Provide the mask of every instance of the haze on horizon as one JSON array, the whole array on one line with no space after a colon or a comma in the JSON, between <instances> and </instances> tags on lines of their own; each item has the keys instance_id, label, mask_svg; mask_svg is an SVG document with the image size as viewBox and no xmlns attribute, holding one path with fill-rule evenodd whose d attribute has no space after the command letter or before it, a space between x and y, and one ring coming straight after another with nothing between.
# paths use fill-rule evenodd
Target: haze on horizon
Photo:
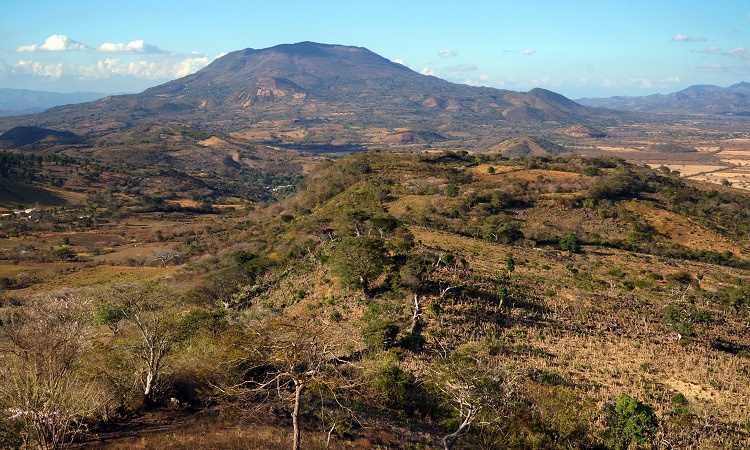
<instances>
[{"instance_id":1,"label":"haze on horizon","mask_svg":"<svg viewBox=\"0 0 750 450\"><path fill-rule=\"evenodd\" d=\"M636 0L629 2L578 0L566 2L447 1L379 2L240 2L220 0L207 4L201 0L159 1L133 0L123 5L106 5L90 0L71 2L31 0L5 4L0 31L0 87L61 92L136 92L193 73L225 53L246 48L263 48L302 41L361 46L419 72L455 82L521 91L542 87L572 98L669 93L697 84L729 85L750 79L750 5L735 0L666 2Z\"/></svg>"}]
</instances>

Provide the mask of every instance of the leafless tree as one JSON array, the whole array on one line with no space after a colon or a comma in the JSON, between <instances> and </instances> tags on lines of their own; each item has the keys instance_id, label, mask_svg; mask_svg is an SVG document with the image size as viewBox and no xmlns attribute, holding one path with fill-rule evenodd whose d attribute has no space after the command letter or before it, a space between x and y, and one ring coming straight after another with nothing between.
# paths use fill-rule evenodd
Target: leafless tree
<instances>
[{"instance_id":1,"label":"leafless tree","mask_svg":"<svg viewBox=\"0 0 750 450\"><path fill-rule=\"evenodd\" d=\"M159 262L163 268L172 263L176 263L181 259L181 254L175 250L171 248L165 248L158 251L153 252L149 257L149 263Z\"/></svg>"},{"instance_id":2,"label":"leafless tree","mask_svg":"<svg viewBox=\"0 0 750 450\"><path fill-rule=\"evenodd\" d=\"M98 315L103 318L102 322L112 327L117 326L123 329L129 328L136 338L132 348L138 367L139 381L143 389L144 401L148 404L154 400L164 373L165 362L179 336L177 324L179 318L173 306L176 293L165 285L157 282L143 284L131 283L113 285L96 290L93 294L96 300Z\"/></svg>"},{"instance_id":3,"label":"leafless tree","mask_svg":"<svg viewBox=\"0 0 750 450\"><path fill-rule=\"evenodd\" d=\"M218 387L219 391L228 396L261 399L264 403L272 399L291 405L290 416L292 420L293 432L292 449L298 450L301 444L300 421L300 414L307 388L314 388L322 395L327 395L340 407L346 409L339 396L342 389L350 389L356 385L347 382L347 377L342 377L342 367L354 367L351 363L340 358L341 345L325 341L327 333L312 321L296 324L287 319L280 319L262 328L253 327L246 351L247 356L236 362L246 368L246 372L254 375L234 385ZM330 438L333 428L328 433Z\"/></svg>"},{"instance_id":4,"label":"leafless tree","mask_svg":"<svg viewBox=\"0 0 750 450\"><path fill-rule=\"evenodd\" d=\"M88 332L86 312L88 308L79 297L66 294L42 296L28 299L22 307L6 308L0 321L0 357L5 367L0 373L0 405L9 415L9 419L22 422L26 433L25 439L28 446L33 440L42 449L56 449L63 448L86 429L85 420L94 416L106 400L104 392L95 381L86 379L76 373L76 366L86 345Z\"/></svg>"},{"instance_id":5,"label":"leafless tree","mask_svg":"<svg viewBox=\"0 0 750 450\"><path fill-rule=\"evenodd\" d=\"M499 366L497 360L489 355L485 347L477 343L468 343L455 350L445 358L438 361L429 374L431 381L446 403L458 416L459 424L457 428L443 437L443 450L451 450L459 438L467 434L475 422L481 417L483 422L487 423L499 416L505 415L512 398L516 393L518 381L514 374Z\"/></svg>"}]
</instances>

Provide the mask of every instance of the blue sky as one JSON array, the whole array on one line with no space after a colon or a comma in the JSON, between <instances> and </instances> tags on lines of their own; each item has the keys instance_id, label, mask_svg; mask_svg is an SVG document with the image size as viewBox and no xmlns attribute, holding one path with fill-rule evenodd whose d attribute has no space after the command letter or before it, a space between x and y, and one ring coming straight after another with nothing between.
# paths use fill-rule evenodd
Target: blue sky
<instances>
[{"instance_id":1,"label":"blue sky","mask_svg":"<svg viewBox=\"0 0 750 450\"><path fill-rule=\"evenodd\" d=\"M422 73L434 75L449 81L521 91L541 86L572 98L670 93L695 84L727 85L750 80L750 2L737 0L665 1L654 0L480 1L326 1L132 0L117 3L87 0L4 0L0 20L0 87L54 91L135 92L192 73L228 51L304 41L361 46Z\"/></svg>"}]
</instances>

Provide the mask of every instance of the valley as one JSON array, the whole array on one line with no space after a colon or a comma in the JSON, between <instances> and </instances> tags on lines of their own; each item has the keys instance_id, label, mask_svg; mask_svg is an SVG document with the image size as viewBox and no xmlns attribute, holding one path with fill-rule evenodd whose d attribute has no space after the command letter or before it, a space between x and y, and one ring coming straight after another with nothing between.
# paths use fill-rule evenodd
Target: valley
<instances>
[{"instance_id":1,"label":"valley","mask_svg":"<svg viewBox=\"0 0 750 450\"><path fill-rule=\"evenodd\" d=\"M231 52L199 72L140 93L57 107L35 115L0 118L0 364L0 448L182 449L186 448L655 449L747 448L750 444L750 338L747 331L750 314L750 118L736 116L651 114L588 108L542 88L523 93L453 84L414 72L362 48L304 43Z\"/></svg>"}]
</instances>

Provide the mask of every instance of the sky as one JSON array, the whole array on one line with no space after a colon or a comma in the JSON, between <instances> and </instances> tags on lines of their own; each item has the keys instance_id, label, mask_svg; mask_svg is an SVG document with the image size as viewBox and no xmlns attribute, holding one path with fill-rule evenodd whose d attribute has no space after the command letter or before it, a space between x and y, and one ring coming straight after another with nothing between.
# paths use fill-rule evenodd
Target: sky
<instances>
[{"instance_id":1,"label":"sky","mask_svg":"<svg viewBox=\"0 0 750 450\"><path fill-rule=\"evenodd\" d=\"M631 0L627 1L591 0L464 0L294 1L274 0L132 0L117 2L98 0L3 0L0 15L0 87L61 92L133 93L193 73L228 52L248 48L262 49L279 44L306 41L363 47L419 72L454 82L520 91L541 87L574 98L668 94L696 84L728 85L750 80L750 2L742 0Z\"/></svg>"}]
</instances>

